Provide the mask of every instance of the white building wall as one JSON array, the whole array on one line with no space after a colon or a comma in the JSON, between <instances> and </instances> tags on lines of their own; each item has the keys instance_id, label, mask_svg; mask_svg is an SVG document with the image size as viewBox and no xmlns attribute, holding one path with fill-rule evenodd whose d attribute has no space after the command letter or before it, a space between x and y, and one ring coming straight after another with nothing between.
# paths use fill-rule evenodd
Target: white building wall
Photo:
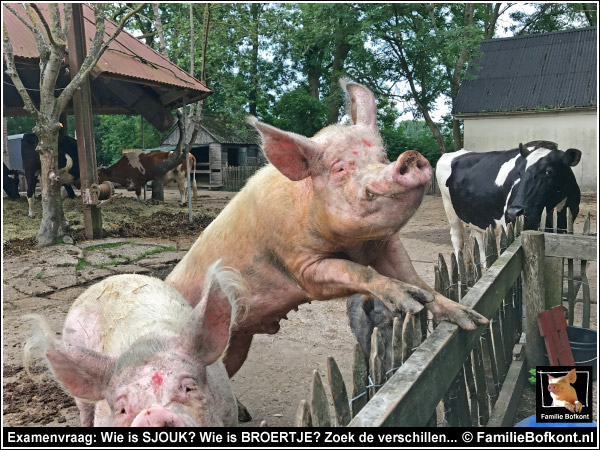
<instances>
[{"instance_id":1,"label":"white building wall","mask_svg":"<svg viewBox=\"0 0 600 450\"><path fill-rule=\"evenodd\" d=\"M516 114L497 116L464 117L464 149L472 151L483 151L504 150L518 147L518 144L534 140L547 140L556 142L561 150L575 148L582 151L582 161L573 170L582 192L597 192L598 132L597 111L580 111L578 112L547 112Z\"/></svg>"}]
</instances>

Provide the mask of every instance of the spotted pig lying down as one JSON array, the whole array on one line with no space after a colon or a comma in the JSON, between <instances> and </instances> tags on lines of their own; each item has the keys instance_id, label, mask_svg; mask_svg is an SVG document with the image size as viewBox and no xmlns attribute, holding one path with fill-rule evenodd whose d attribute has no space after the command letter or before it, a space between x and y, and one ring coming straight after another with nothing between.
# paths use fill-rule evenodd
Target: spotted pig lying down
<instances>
[{"instance_id":1,"label":"spotted pig lying down","mask_svg":"<svg viewBox=\"0 0 600 450\"><path fill-rule=\"evenodd\" d=\"M110 277L92 286L76 299L66 318L61 339L57 340L44 319L38 315L25 316L37 325L38 332L25 345L24 366L28 372L36 350L41 350L52 372L65 389L76 398L82 426L233 426L237 424L238 414L237 404L224 366L220 358L228 344L230 327L236 320L236 297L244 291L244 285L237 272L212 264L206 274L206 285L196 306L192 309L179 293L160 279L139 275L119 275Z\"/></svg>"}]
</instances>

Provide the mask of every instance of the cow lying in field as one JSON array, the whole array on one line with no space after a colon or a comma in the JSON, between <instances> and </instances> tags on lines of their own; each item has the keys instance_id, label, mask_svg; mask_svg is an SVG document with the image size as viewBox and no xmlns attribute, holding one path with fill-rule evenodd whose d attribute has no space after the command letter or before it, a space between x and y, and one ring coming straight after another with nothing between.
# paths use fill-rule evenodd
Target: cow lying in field
<instances>
[{"instance_id":1,"label":"cow lying in field","mask_svg":"<svg viewBox=\"0 0 600 450\"><path fill-rule=\"evenodd\" d=\"M144 185L155 178L156 168L173 152L167 151L156 151L148 152L136 151L134 152L128 152L115 163L107 168L100 168L98 172L99 182L110 181L115 182L127 187L134 187L138 200L141 200L141 190ZM182 205L186 203L185 195L187 186L187 178L185 161L167 173L163 179L165 185L172 181L176 182L180 193ZM197 199L197 188L195 176L196 159L190 152L189 160L194 198Z\"/></svg>"},{"instance_id":2,"label":"cow lying in field","mask_svg":"<svg viewBox=\"0 0 600 450\"><path fill-rule=\"evenodd\" d=\"M77 147L77 141L69 136L60 135L58 141L58 155L59 177L69 197L74 199L75 195L71 183L80 188L80 174ZM27 195L29 207L29 217L33 218L35 214L33 209L35 189L41 166L40 154L35 150L39 139L35 134L30 133L23 136L21 147L21 154L23 163L23 167L27 184Z\"/></svg>"},{"instance_id":3,"label":"cow lying in field","mask_svg":"<svg viewBox=\"0 0 600 450\"><path fill-rule=\"evenodd\" d=\"M464 223L470 225L478 242L482 261L486 259L483 242L484 231L490 226L496 228L514 222L518 216L524 216L524 230L538 230L544 207L548 211L557 208L557 227L562 231L566 229L566 210L570 207L574 219L579 211L580 191L571 167L576 166L581 159L581 151L576 149L558 150L557 144L549 141L533 141L512 150L479 153L463 150L443 155L437 163L436 176L451 229L451 239L456 255L463 246ZM546 228L550 228L553 214L547 214Z\"/></svg>"}]
</instances>

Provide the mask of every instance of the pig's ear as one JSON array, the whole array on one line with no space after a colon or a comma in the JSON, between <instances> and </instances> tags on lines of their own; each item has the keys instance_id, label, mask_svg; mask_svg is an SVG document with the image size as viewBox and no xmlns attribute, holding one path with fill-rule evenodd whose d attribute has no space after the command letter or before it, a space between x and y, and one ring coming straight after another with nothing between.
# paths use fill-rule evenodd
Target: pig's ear
<instances>
[{"instance_id":1,"label":"pig's ear","mask_svg":"<svg viewBox=\"0 0 600 450\"><path fill-rule=\"evenodd\" d=\"M262 136L262 145L264 153L270 162L284 175L292 181L297 181L306 178L311 175L311 169L313 160L320 152L316 144L306 137L290 132L286 132L277 128L258 121L255 117L251 116L247 119L248 123L258 129Z\"/></svg>"},{"instance_id":2,"label":"pig's ear","mask_svg":"<svg viewBox=\"0 0 600 450\"><path fill-rule=\"evenodd\" d=\"M348 94L350 102L350 115L353 123L357 125L364 125L372 127L376 127L376 106L374 97L370 90L362 85L343 79L340 82L342 87Z\"/></svg>"},{"instance_id":3,"label":"pig's ear","mask_svg":"<svg viewBox=\"0 0 600 450\"><path fill-rule=\"evenodd\" d=\"M86 400L97 401L103 398L102 391L106 385L110 371L114 365L114 358L83 347L53 343L46 350L46 355L56 377L73 396Z\"/></svg>"},{"instance_id":4,"label":"pig's ear","mask_svg":"<svg viewBox=\"0 0 600 450\"><path fill-rule=\"evenodd\" d=\"M249 296L249 291L240 274L234 269L220 266L220 260L211 265L207 271L201 300L195 307L183 333L184 339L184 345L191 346L192 351L195 351L198 360L204 364L209 365L216 361L225 351L229 341L231 325L234 323L238 306L238 299Z\"/></svg>"},{"instance_id":5,"label":"pig's ear","mask_svg":"<svg viewBox=\"0 0 600 450\"><path fill-rule=\"evenodd\" d=\"M576 369L574 368L568 373L567 378L568 382L571 384L575 383L577 378L576 371Z\"/></svg>"}]
</instances>

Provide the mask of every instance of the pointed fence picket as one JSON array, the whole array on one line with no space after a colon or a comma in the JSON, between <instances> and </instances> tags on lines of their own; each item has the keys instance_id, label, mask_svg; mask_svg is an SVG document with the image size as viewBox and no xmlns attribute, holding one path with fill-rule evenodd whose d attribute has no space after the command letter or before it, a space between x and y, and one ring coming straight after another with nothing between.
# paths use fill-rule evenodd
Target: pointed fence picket
<instances>
[{"instance_id":1,"label":"pointed fence picket","mask_svg":"<svg viewBox=\"0 0 600 450\"><path fill-rule=\"evenodd\" d=\"M524 320L522 276L519 271L504 295L499 307L491 315L490 323L479 335L447 390L441 397L440 405L422 425L433 426L485 426L493 415L495 425L497 420L496 403L503 397L500 408L506 408L506 394L502 389L513 360L513 349L518 344L524 329ZM381 388L410 357L416 349L439 324L428 318L424 309L420 314L394 318L390 348L385 348L379 329L375 328L372 335L370 355L367 363L359 344L355 342L351 395L349 399L343 378L333 357L327 358L327 372L334 420L331 419L325 387L317 371L313 372L312 394L311 403L301 400L296 417L296 426L345 426L365 408ZM482 264L477 239L471 239L463 252L450 256L450 269L441 253L434 268L436 290L454 301L460 301L481 279L486 270ZM575 298L578 291L582 292L582 326L589 326L591 306L590 293L587 275L587 263L576 251L584 243L574 240L573 254L566 254L569 281L564 300L569 306L569 323L573 323ZM484 245L488 269L507 249L512 258L521 251L520 236L523 229L522 219L501 229L498 240L492 228L486 230ZM565 253L566 246L548 237L546 255L555 256L557 252ZM559 231L556 213L548 222L544 213L541 223L542 229ZM574 259L580 259L580 278L572 277ZM584 235L590 235L590 219L589 212L584 221ZM573 219L568 210L566 230L572 233ZM391 361L391 367L385 367L385 360ZM592 255L588 249L583 255ZM501 264L508 264L505 257ZM443 411L439 419L436 414Z\"/></svg>"}]
</instances>

